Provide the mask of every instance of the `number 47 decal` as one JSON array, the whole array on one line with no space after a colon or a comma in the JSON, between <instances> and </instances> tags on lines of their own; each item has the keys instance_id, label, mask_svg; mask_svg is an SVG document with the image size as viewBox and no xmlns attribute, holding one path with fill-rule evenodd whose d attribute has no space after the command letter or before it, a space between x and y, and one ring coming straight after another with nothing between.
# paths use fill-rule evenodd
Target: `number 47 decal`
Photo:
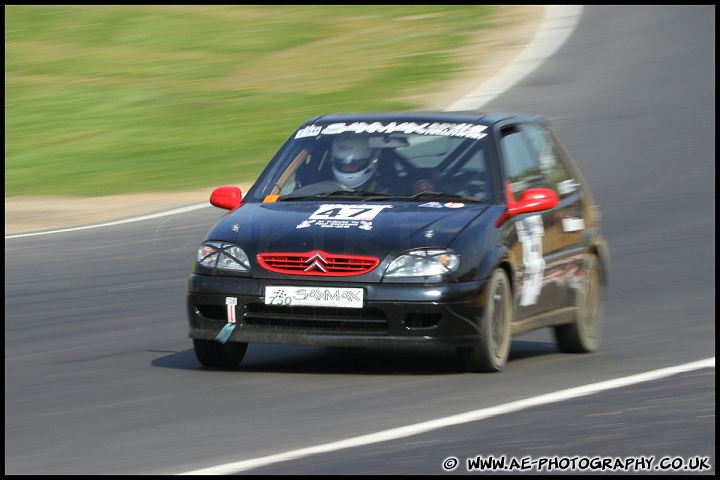
<instances>
[{"instance_id":1,"label":"number 47 decal","mask_svg":"<svg viewBox=\"0 0 720 480\"><path fill-rule=\"evenodd\" d=\"M308 218L312 220L324 219L341 220L373 220L384 208L392 208L392 205L354 205L332 204L322 205Z\"/></svg>"}]
</instances>

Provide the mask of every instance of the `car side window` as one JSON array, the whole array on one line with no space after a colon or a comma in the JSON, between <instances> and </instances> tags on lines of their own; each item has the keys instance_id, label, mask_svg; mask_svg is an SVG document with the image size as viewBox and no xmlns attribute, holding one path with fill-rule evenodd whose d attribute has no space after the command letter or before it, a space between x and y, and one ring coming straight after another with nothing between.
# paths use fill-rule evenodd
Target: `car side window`
<instances>
[{"instance_id":1,"label":"car side window","mask_svg":"<svg viewBox=\"0 0 720 480\"><path fill-rule=\"evenodd\" d=\"M502 127L500 145L503 155L505 177L516 200L520 198L521 193L529 188L544 187L549 186L546 178L541 169L538 147L531 139L518 125Z\"/></svg>"},{"instance_id":2,"label":"car side window","mask_svg":"<svg viewBox=\"0 0 720 480\"><path fill-rule=\"evenodd\" d=\"M501 131L501 147L504 153L505 169L505 176L516 199L528 188L539 187L552 188L563 198L575 191L576 184L564 164L562 149L558 147L551 132L539 125L526 123L504 127Z\"/></svg>"},{"instance_id":3,"label":"car side window","mask_svg":"<svg viewBox=\"0 0 720 480\"><path fill-rule=\"evenodd\" d=\"M534 152L533 154L537 159L540 170L547 180L548 186L556 191L561 198L573 192L575 183L563 163L563 152L558 148L550 131L538 125L526 124L521 124L520 127L524 135L526 135L529 143Z\"/></svg>"}]
</instances>

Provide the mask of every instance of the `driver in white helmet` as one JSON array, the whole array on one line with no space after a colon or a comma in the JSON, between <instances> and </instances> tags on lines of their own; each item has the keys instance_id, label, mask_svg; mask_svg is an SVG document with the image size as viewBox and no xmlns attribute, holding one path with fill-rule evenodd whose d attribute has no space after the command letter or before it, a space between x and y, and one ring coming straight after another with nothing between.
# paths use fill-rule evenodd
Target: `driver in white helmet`
<instances>
[{"instance_id":1,"label":"driver in white helmet","mask_svg":"<svg viewBox=\"0 0 720 480\"><path fill-rule=\"evenodd\" d=\"M368 144L368 138L361 135L351 134L341 136L335 139L332 146L332 170L336 180L340 183L356 190L379 192L387 192L389 185L383 185L383 178L378 169L380 161L380 149L371 149Z\"/></svg>"}]
</instances>

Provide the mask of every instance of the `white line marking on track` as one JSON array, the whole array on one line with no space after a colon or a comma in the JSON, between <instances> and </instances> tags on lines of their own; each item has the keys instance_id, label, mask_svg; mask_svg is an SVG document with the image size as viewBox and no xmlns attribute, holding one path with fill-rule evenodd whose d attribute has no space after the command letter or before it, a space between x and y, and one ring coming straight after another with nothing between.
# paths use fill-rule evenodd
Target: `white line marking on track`
<instances>
[{"instance_id":1,"label":"white line marking on track","mask_svg":"<svg viewBox=\"0 0 720 480\"><path fill-rule=\"evenodd\" d=\"M447 417L352 438L249 460L235 462L182 473L179 475L219 475L236 473L272 464L319 454L407 437L450 426L476 421L541 405L568 400L600 392L659 379L685 372L705 368L715 368L715 357L712 358L625 377L567 389L505 404L481 409Z\"/></svg>"},{"instance_id":2,"label":"white line marking on track","mask_svg":"<svg viewBox=\"0 0 720 480\"><path fill-rule=\"evenodd\" d=\"M5 236L6 241L7 239L34 236L76 231L124 224L153 219L178 214L185 213L203 208L210 207L210 203L205 203L174 209L169 211L152 214L115 221L99 224L76 227L48 231L19 234Z\"/></svg>"},{"instance_id":3,"label":"white line marking on track","mask_svg":"<svg viewBox=\"0 0 720 480\"><path fill-rule=\"evenodd\" d=\"M477 110L518 83L533 71L558 50L568 39L575 29L582 14L583 5L545 5L543 18L537 31L522 51L497 74L487 80L470 93L443 110L448 111L454 111Z\"/></svg>"}]
</instances>

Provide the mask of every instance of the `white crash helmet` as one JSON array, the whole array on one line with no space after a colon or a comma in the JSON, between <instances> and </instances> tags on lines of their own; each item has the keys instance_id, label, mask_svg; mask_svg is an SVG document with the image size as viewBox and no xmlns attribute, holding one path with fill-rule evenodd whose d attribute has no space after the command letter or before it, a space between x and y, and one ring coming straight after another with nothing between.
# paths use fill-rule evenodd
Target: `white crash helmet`
<instances>
[{"instance_id":1,"label":"white crash helmet","mask_svg":"<svg viewBox=\"0 0 720 480\"><path fill-rule=\"evenodd\" d=\"M332 150L332 170L337 181L351 188L356 188L362 185L370 179L378 168L379 163L378 156L379 150L373 150L369 148L367 138L357 135L340 136L333 141Z\"/></svg>"}]
</instances>

